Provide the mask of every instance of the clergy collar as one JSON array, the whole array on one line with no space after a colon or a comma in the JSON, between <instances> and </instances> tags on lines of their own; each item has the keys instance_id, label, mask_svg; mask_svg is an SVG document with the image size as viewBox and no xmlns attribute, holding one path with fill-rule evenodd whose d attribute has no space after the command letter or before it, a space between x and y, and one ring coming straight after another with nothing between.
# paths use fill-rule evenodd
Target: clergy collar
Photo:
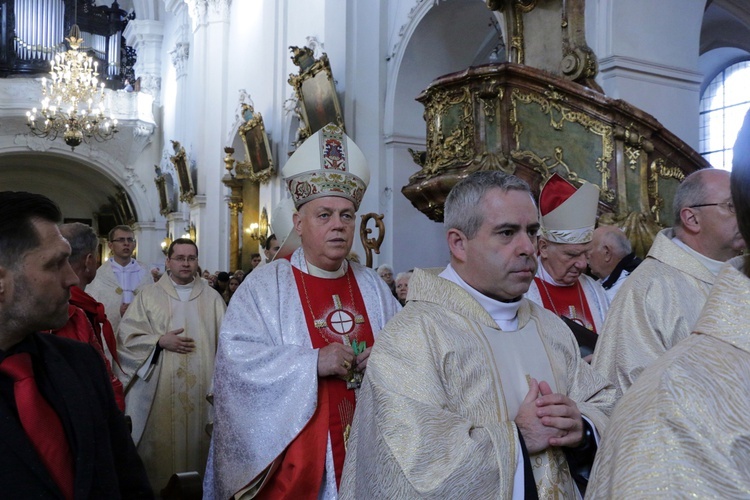
<instances>
[{"instance_id":1,"label":"clergy collar","mask_svg":"<svg viewBox=\"0 0 750 500\"><path fill-rule=\"evenodd\" d=\"M317 267L313 265L305 259L305 263L307 268L306 272L311 275L316 277L330 279L334 279L339 278L345 275L347 271L348 267L348 263L345 259L339 269L334 271L327 271Z\"/></svg>"},{"instance_id":2,"label":"clergy collar","mask_svg":"<svg viewBox=\"0 0 750 500\"><path fill-rule=\"evenodd\" d=\"M115 267L123 270L134 265L135 263L135 259L131 258L129 262L125 266L121 266L120 264L116 262L114 258L110 258L109 260L113 266L117 266Z\"/></svg>"},{"instance_id":3,"label":"clergy collar","mask_svg":"<svg viewBox=\"0 0 750 500\"><path fill-rule=\"evenodd\" d=\"M698 252L679 239L677 236L673 236L672 242L692 256L707 268L714 276L718 276L719 273L724 264L724 262L712 259Z\"/></svg>"},{"instance_id":4,"label":"clergy collar","mask_svg":"<svg viewBox=\"0 0 750 500\"><path fill-rule=\"evenodd\" d=\"M176 283L172 278L170 274L170 280L175 289L192 289L194 286L196 282L195 278L189 283L184 285Z\"/></svg>"},{"instance_id":5,"label":"clergy collar","mask_svg":"<svg viewBox=\"0 0 750 500\"><path fill-rule=\"evenodd\" d=\"M450 264L438 275L456 284L469 293L473 299L477 301L488 313L496 322L501 321L507 322L516 318L521 304L521 300L517 300L512 302L503 302L489 297L483 294L464 281Z\"/></svg>"}]
</instances>

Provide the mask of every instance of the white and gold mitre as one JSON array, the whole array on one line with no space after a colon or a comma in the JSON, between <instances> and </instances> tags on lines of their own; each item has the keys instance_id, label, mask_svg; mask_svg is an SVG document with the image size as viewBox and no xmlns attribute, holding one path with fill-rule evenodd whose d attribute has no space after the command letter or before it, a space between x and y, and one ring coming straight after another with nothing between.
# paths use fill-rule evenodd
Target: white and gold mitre
<instances>
[{"instance_id":1,"label":"white and gold mitre","mask_svg":"<svg viewBox=\"0 0 750 500\"><path fill-rule=\"evenodd\" d=\"M293 216L296 211L292 198L286 198L279 203L273 210L272 214L271 227L281 244L279 249L271 260L276 260L284 258L292 254L295 250L301 246L301 239L294 228Z\"/></svg>"},{"instance_id":2,"label":"white and gold mitre","mask_svg":"<svg viewBox=\"0 0 750 500\"><path fill-rule=\"evenodd\" d=\"M329 123L306 140L289 159L281 171L292 197L296 208L313 199L329 196L337 196L351 200L357 210L371 178L364 155L360 149L343 131L339 126Z\"/></svg>"},{"instance_id":3,"label":"white and gold mitre","mask_svg":"<svg viewBox=\"0 0 750 500\"><path fill-rule=\"evenodd\" d=\"M587 243L591 241L596 221L599 193L599 188L593 184L585 183L577 189L562 177L555 173L547 181L541 189L539 200L539 208L542 236L550 242L568 244Z\"/></svg>"}]
</instances>

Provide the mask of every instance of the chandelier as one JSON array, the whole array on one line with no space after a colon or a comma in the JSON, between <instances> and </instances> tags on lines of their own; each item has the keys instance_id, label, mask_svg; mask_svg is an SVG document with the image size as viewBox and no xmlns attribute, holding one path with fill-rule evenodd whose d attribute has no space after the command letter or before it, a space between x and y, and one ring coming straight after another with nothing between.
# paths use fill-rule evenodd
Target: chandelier
<instances>
[{"instance_id":1,"label":"chandelier","mask_svg":"<svg viewBox=\"0 0 750 500\"><path fill-rule=\"evenodd\" d=\"M42 92L41 109L34 108L26 113L28 127L33 135L54 140L61 134L65 143L73 150L84 141L88 142L92 138L99 142L112 139L117 132L117 120L106 115L104 103L104 83L98 83L97 76L98 63L78 50L83 42L78 25L74 24L67 40L70 46L70 50L56 54L51 61L50 81L42 77Z\"/></svg>"}]
</instances>

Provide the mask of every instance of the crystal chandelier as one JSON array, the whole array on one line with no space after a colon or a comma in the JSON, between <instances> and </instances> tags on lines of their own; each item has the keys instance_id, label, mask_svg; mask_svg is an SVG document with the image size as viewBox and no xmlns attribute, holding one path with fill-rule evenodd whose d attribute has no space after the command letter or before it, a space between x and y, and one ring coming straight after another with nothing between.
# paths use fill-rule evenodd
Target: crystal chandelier
<instances>
[{"instance_id":1,"label":"crystal chandelier","mask_svg":"<svg viewBox=\"0 0 750 500\"><path fill-rule=\"evenodd\" d=\"M56 54L51 63L50 80L42 77L42 93L41 110L34 108L26 113L28 126L34 135L54 140L61 134L65 142L73 150L83 142L92 138L99 142L112 139L117 131L117 120L105 115L104 96L104 83L98 84L97 63L78 50L83 42L78 25L74 24L67 40L70 46L70 50Z\"/></svg>"}]
</instances>

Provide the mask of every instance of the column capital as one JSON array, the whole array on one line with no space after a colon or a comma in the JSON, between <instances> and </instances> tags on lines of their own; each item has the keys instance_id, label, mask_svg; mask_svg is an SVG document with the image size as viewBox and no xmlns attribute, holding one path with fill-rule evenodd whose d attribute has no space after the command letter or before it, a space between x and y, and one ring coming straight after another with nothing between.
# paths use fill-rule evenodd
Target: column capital
<instances>
[{"instance_id":1,"label":"column capital","mask_svg":"<svg viewBox=\"0 0 750 500\"><path fill-rule=\"evenodd\" d=\"M192 23L193 31L194 31L207 24L217 22L227 22L229 18L229 14L231 5L231 0L185 0Z\"/></svg>"}]
</instances>

